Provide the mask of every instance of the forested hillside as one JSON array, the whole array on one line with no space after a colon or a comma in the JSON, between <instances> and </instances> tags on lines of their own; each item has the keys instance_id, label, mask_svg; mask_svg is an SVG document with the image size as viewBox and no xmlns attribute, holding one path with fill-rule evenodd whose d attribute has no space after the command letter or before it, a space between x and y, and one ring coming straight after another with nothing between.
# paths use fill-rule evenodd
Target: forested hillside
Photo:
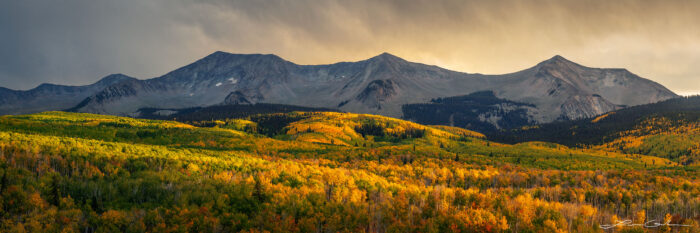
<instances>
[{"instance_id":1,"label":"forested hillside","mask_svg":"<svg viewBox=\"0 0 700 233\"><path fill-rule=\"evenodd\" d=\"M509 143L515 143L534 140L554 142L570 146L591 147L617 152L649 155L667 158L686 165L700 163L700 96L692 96L673 99L658 103L638 106L607 113L593 118L573 121L555 123L498 132L489 134L489 139Z\"/></svg>"},{"instance_id":2,"label":"forested hillside","mask_svg":"<svg viewBox=\"0 0 700 233\"><path fill-rule=\"evenodd\" d=\"M345 113L299 112L255 115L240 119L223 119L185 123L74 113L49 112L40 114L0 117L0 232L348 232L605 232L599 226L627 218L637 223L654 220L691 226L673 229L697 232L700 207L700 186L697 167L681 166L665 158L572 148L552 143L532 142L509 145L487 141L482 134L448 126L428 126L381 116ZM618 230L642 230L639 226ZM672 230L668 225L656 230Z\"/></svg>"}]
</instances>

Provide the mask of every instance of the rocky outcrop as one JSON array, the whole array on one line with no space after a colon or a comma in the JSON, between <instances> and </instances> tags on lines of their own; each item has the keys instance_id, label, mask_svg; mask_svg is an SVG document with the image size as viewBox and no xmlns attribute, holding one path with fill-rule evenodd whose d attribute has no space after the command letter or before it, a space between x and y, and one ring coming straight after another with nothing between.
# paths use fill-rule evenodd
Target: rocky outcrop
<instances>
[{"instance_id":1,"label":"rocky outcrop","mask_svg":"<svg viewBox=\"0 0 700 233\"><path fill-rule=\"evenodd\" d=\"M396 95L398 87L396 85L392 80L374 80L368 84L366 88L356 97L356 99L371 108L381 109L381 105L384 101L388 100Z\"/></svg>"},{"instance_id":2,"label":"rocky outcrop","mask_svg":"<svg viewBox=\"0 0 700 233\"><path fill-rule=\"evenodd\" d=\"M222 103L222 105L247 105L254 104L256 100L260 99L259 98L258 96L245 94L241 91L236 91L229 94Z\"/></svg>"},{"instance_id":3,"label":"rocky outcrop","mask_svg":"<svg viewBox=\"0 0 700 233\"><path fill-rule=\"evenodd\" d=\"M593 95L591 96L572 96L561 105L561 114L560 119L565 120L570 120L577 119L586 118L599 115L603 113L616 110L622 107L611 103L605 99L598 95Z\"/></svg>"}]
</instances>

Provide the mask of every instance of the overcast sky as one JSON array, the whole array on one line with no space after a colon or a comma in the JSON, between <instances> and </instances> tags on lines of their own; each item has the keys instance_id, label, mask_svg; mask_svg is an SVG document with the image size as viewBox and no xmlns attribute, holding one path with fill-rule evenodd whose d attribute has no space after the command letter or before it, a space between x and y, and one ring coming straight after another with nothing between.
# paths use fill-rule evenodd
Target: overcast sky
<instances>
[{"instance_id":1,"label":"overcast sky","mask_svg":"<svg viewBox=\"0 0 700 233\"><path fill-rule=\"evenodd\" d=\"M632 72L660 83L679 94L700 93L700 1L554 0L486 0L480 1L458 0L388 0L351 0L337 1L303 0L198 1L194 0L0 0L0 86L16 89L30 89L44 82L74 85L91 83L111 73L121 73L143 79L159 76L218 50L235 53L273 53L298 64L322 64L366 59L386 51L409 60L465 72L494 74L518 71L558 54L586 66L626 68Z\"/></svg>"}]
</instances>

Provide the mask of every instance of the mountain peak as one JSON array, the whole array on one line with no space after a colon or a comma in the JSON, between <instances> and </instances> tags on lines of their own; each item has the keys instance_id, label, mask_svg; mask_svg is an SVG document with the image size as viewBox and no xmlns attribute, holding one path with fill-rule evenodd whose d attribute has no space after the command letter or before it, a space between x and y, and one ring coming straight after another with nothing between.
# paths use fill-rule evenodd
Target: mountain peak
<instances>
[{"instance_id":1,"label":"mountain peak","mask_svg":"<svg viewBox=\"0 0 700 233\"><path fill-rule=\"evenodd\" d=\"M235 54L230 53L221 51L216 51L204 57L199 60L200 61L216 60L221 58L230 56L234 56Z\"/></svg>"},{"instance_id":2,"label":"mountain peak","mask_svg":"<svg viewBox=\"0 0 700 233\"><path fill-rule=\"evenodd\" d=\"M203 60L216 60L221 59L242 58L265 58L277 60L284 60L284 59L274 54L242 54L230 53L222 51L216 51L200 59Z\"/></svg>"},{"instance_id":3,"label":"mountain peak","mask_svg":"<svg viewBox=\"0 0 700 233\"><path fill-rule=\"evenodd\" d=\"M104 77L97 82L110 82L119 81L127 79L132 79L132 77L125 75L121 73L114 73L116 74L111 74Z\"/></svg>"},{"instance_id":4,"label":"mountain peak","mask_svg":"<svg viewBox=\"0 0 700 233\"><path fill-rule=\"evenodd\" d=\"M51 88L53 87L57 87L60 86L60 85L49 83L43 83L39 84L37 87L33 88L37 90Z\"/></svg>"},{"instance_id":5,"label":"mountain peak","mask_svg":"<svg viewBox=\"0 0 700 233\"><path fill-rule=\"evenodd\" d=\"M552 66L559 67L578 66L582 66L577 63L571 61L567 59L560 55L556 55L551 58L538 63L536 67L541 67L545 66L552 67Z\"/></svg>"},{"instance_id":6,"label":"mountain peak","mask_svg":"<svg viewBox=\"0 0 700 233\"><path fill-rule=\"evenodd\" d=\"M380 54L369 59L370 60L374 60L391 61L405 61L405 60L399 57L394 55L387 52L384 52Z\"/></svg>"},{"instance_id":7,"label":"mountain peak","mask_svg":"<svg viewBox=\"0 0 700 233\"><path fill-rule=\"evenodd\" d=\"M237 54L220 51L216 51L180 69L192 69L197 68L205 70L209 70L218 67L230 67L244 64L248 64L254 66L264 65L269 66L276 66L278 67L292 65L294 64L274 54Z\"/></svg>"},{"instance_id":8,"label":"mountain peak","mask_svg":"<svg viewBox=\"0 0 700 233\"><path fill-rule=\"evenodd\" d=\"M216 51L209 55L209 56L214 55L229 55L233 53L230 53L226 52L218 50Z\"/></svg>"},{"instance_id":9,"label":"mountain peak","mask_svg":"<svg viewBox=\"0 0 700 233\"><path fill-rule=\"evenodd\" d=\"M560 55L554 55L553 57L548 60L560 60L567 61L567 59Z\"/></svg>"},{"instance_id":10,"label":"mountain peak","mask_svg":"<svg viewBox=\"0 0 700 233\"><path fill-rule=\"evenodd\" d=\"M376 56L379 57L398 57L394 55L387 52L383 52L380 54Z\"/></svg>"},{"instance_id":11,"label":"mountain peak","mask_svg":"<svg viewBox=\"0 0 700 233\"><path fill-rule=\"evenodd\" d=\"M567 59L560 55L556 55L551 58L545 61L550 63L555 62L570 63L577 64Z\"/></svg>"},{"instance_id":12,"label":"mountain peak","mask_svg":"<svg viewBox=\"0 0 700 233\"><path fill-rule=\"evenodd\" d=\"M117 74L111 74L107 76L104 77L92 85L103 86L107 86L118 83L122 81L129 80L136 80L135 78L119 73L115 73Z\"/></svg>"}]
</instances>

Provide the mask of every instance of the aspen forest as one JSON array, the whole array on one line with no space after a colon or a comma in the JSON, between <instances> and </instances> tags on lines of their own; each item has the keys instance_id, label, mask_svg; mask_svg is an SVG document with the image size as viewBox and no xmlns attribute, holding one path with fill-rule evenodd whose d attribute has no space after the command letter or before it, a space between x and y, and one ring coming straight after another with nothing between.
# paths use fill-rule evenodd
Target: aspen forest
<instances>
[{"instance_id":1,"label":"aspen forest","mask_svg":"<svg viewBox=\"0 0 700 233\"><path fill-rule=\"evenodd\" d=\"M594 147L571 147L545 142L503 144L487 140L483 134L450 126L429 126L382 116L331 112L299 112L259 114L246 117L190 122L186 123L78 113L47 112L34 115L0 116L0 232L613 232L699 232L700 188L698 167L684 164L677 159ZM604 228L623 219L639 225L651 221L670 224L646 229L641 225Z\"/></svg>"}]
</instances>

